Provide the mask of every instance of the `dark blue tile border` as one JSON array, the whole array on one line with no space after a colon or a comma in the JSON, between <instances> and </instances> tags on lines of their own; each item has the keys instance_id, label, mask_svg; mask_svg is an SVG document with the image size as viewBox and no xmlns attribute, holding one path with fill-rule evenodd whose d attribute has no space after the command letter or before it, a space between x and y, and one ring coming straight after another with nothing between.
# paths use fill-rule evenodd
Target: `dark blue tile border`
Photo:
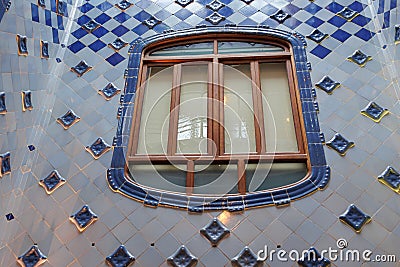
<instances>
[{"instance_id":1,"label":"dark blue tile border","mask_svg":"<svg viewBox=\"0 0 400 267\"><path fill-rule=\"evenodd\" d=\"M238 211L249 208L271 205L288 205L292 200L299 199L317 191L325 188L330 178L330 169L327 165L322 144L324 140L320 130L315 106L302 111L304 120L311 165L311 173L309 177L288 188L272 190L267 192L263 191L241 195L215 197L201 196L191 196L170 192L162 192L142 187L125 176L125 170L126 166L125 153L127 149L131 126L140 60L141 53L146 46L163 40L194 35L198 36L213 33L236 33L278 38L288 41L292 45L295 62L301 102L303 107L309 102L313 102L315 96L307 63L307 57L305 49L306 42L303 36L295 32L289 32L263 27L241 26L207 26L175 31L171 30L145 39L138 38L132 44L129 50L129 61L125 76L126 80L122 105L119 108L117 132L113 142L114 148L111 165L107 172L107 178L110 188L114 191L154 207L159 205L185 209L195 213L210 210L221 210Z\"/></svg>"}]
</instances>

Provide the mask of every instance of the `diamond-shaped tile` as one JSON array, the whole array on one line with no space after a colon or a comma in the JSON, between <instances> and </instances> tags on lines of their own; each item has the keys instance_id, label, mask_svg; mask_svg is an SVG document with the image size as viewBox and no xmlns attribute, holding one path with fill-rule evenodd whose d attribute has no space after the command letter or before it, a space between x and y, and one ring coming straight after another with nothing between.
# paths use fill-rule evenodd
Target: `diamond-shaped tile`
<instances>
[{"instance_id":1,"label":"diamond-shaped tile","mask_svg":"<svg viewBox=\"0 0 400 267\"><path fill-rule=\"evenodd\" d=\"M100 40L99 39L97 40L88 46L92 51L97 52L106 46L106 44L105 44Z\"/></svg>"},{"instance_id":2,"label":"diamond-shaped tile","mask_svg":"<svg viewBox=\"0 0 400 267\"><path fill-rule=\"evenodd\" d=\"M114 96L120 93L121 91L121 90L117 88L111 83L110 82L107 86L100 90L98 90L98 93L103 96L106 100L109 100Z\"/></svg>"},{"instance_id":3,"label":"diamond-shaped tile","mask_svg":"<svg viewBox=\"0 0 400 267\"><path fill-rule=\"evenodd\" d=\"M213 218L213 219L210 223L200 230L200 233L204 236L211 242L212 246L217 246L220 241L226 236L230 234L230 230L223 225L217 218Z\"/></svg>"},{"instance_id":4,"label":"diamond-shaped tile","mask_svg":"<svg viewBox=\"0 0 400 267\"><path fill-rule=\"evenodd\" d=\"M11 213L9 213L5 215L7 221L10 221L14 219L16 217Z\"/></svg>"},{"instance_id":5,"label":"diamond-shaped tile","mask_svg":"<svg viewBox=\"0 0 400 267\"><path fill-rule=\"evenodd\" d=\"M5 92L0 92L0 114L4 114L3 115L7 113L6 102L5 95L6 97Z\"/></svg>"},{"instance_id":6,"label":"diamond-shaped tile","mask_svg":"<svg viewBox=\"0 0 400 267\"><path fill-rule=\"evenodd\" d=\"M368 61L372 60L372 57L370 56L365 55L364 53L359 50L358 50L354 52L352 56L351 56L346 59L357 64L361 67L364 67Z\"/></svg>"},{"instance_id":7,"label":"diamond-shaped tile","mask_svg":"<svg viewBox=\"0 0 400 267\"><path fill-rule=\"evenodd\" d=\"M152 16L152 17L149 18L143 21L143 24L147 26L150 29L152 29L158 24L162 22L160 21L156 18Z\"/></svg>"},{"instance_id":8,"label":"diamond-shaped tile","mask_svg":"<svg viewBox=\"0 0 400 267\"><path fill-rule=\"evenodd\" d=\"M87 2L86 3L79 7L79 9L82 13L86 13L94 8L94 6Z\"/></svg>"},{"instance_id":9,"label":"diamond-shaped tile","mask_svg":"<svg viewBox=\"0 0 400 267\"><path fill-rule=\"evenodd\" d=\"M100 158L100 157L111 149L111 146L106 143L105 142L100 136L99 138L97 138L95 142L89 146L86 146L86 151L87 151L96 159Z\"/></svg>"},{"instance_id":10,"label":"diamond-shaped tile","mask_svg":"<svg viewBox=\"0 0 400 267\"><path fill-rule=\"evenodd\" d=\"M72 67L71 66L71 71L72 71L77 74L78 77L82 76L84 74L92 69L92 67L88 65L85 61L81 60L76 66Z\"/></svg>"},{"instance_id":11,"label":"diamond-shaped tile","mask_svg":"<svg viewBox=\"0 0 400 267\"><path fill-rule=\"evenodd\" d=\"M110 63L111 65L115 66L125 59L125 58L118 53L114 53L114 54L110 56L107 59L106 57L106 61Z\"/></svg>"},{"instance_id":12,"label":"diamond-shaped tile","mask_svg":"<svg viewBox=\"0 0 400 267\"><path fill-rule=\"evenodd\" d=\"M74 214L70 216L70 221L73 222L79 231L82 232L93 223L98 219L98 216L94 213L93 212L88 205L84 205L81 209Z\"/></svg>"},{"instance_id":13,"label":"diamond-shaped tile","mask_svg":"<svg viewBox=\"0 0 400 267\"><path fill-rule=\"evenodd\" d=\"M17 35L17 39L18 55L28 56L27 40L27 36Z\"/></svg>"},{"instance_id":14,"label":"diamond-shaped tile","mask_svg":"<svg viewBox=\"0 0 400 267\"><path fill-rule=\"evenodd\" d=\"M240 0L243 2L247 4L249 4L255 0Z\"/></svg>"},{"instance_id":15,"label":"diamond-shaped tile","mask_svg":"<svg viewBox=\"0 0 400 267\"><path fill-rule=\"evenodd\" d=\"M171 265L175 267L189 267L194 266L197 262L198 261L196 257L192 255L190 251L184 246L182 245L176 252L167 259L167 262Z\"/></svg>"},{"instance_id":16,"label":"diamond-shaped tile","mask_svg":"<svg viewBox=\"0 0 400 267\"><path fill-rule=\"evenodd\" d=\"M359 15L359 13L347 7L346 7L341 10L341 11L337 13L337 15L347 20L348 21L350 21L355 18L355 17Z\"/></svg>"},{"instance_id":17,"label":"diamond-shaped tile","mask_svg":"<svg viewBox=\"0 0 400 267\"><path fill-rule=\"evenodd\" d=\"M128 43L119 38L117 38L117 39L113 41L114 42L108 44L108 46L115 50L117 52L128 44Z\"/></svg>"},{"instance_id":18,"label":"diamond-shaped tile","mask_svg":"<svg viewBox=\"0 0 400 267\"><path fill-rule=\"evenodd\" d=\"M121 1L115 5L118 8L124 11L125 10L129 8L130 6L131 8L132 3L131 3L126 0L123 0Z\"/></svg>"},{"instance_id":19,"label":"diamond-shaped tile","mask_svg":"<svg viewBox=\"0 0 400 267\"><path fill-rule=\"evenodd\" d=\"M57 3L57 14L64 16L68 15L67 14L67 3L62 0L58 0Z\"/></svg>"},{"instance_id":20,"label":"diamond-shaped tile","mask_svg":"<svg viewBox=\"0 0 400 267\"><path fill-rule=\"evenodd\" d=\"M347 150L353 147L354 147L354 142L349 141L342 136L341 134L337 133L336 133L334 137L329 141L325 144L329 147L333 149L338 152L341 156L345 156Z\"/></svg>"},{"instance_id":21,"label":"diamond-shaped tile","mask_svg":"<svg viewBox=\"0 0 400 267\"><path fill-rule=\"evenodd\" d=\"M400 175L393 167L389 166L388 166L384 172L378 176L378 181L387 186L391 189L398 194L400 194Z\"/></svg>"},{"instance_id":22,"label":"diamond-shaped tile","mask_svg":"<svg viewBox=\"0 0 400 267\"><path fill-rule=\"evenodd\" d=\"M52 193L58 188L65 184L66 180L62 177L60 175L57 170L53 170L47 177L39 181L39 183L45 190L47 194L51 194Z\"/></svg>"},{"instance_id":23,"label":"diamond-shaped tile","mask_svg":"<svg viewBox=\"0 0 400 267\"><path fill-rule=\"evenodd\" d=\"M28 110L32 110L33 108L31 97L31 91L23 91L21 92L22 102L22 110L24 111Z\"/></svg>"},{"instance_id":24,"label":"diamond-shaped tile","mask_svg":"<svg viewBox=\"0 0 400 267\"><path fill-rule=\"evenodd\" d=\"M400 43L400 25L395 25L395 29L394 40L396 45Z\"/></svg>"},{"instance_id":25,"label":"diamond-shaped tile","mask_svg":"<svg viewBox=\"0 0 400 267\"><path fill-rule=\"evenodd\" d=\"M298 262L299 266L306 267L327 267L331 266L331 262L327 259L321 256L321 254L313 247L311 247L303 256Z\"/></svg>"},{"instance_id":26,"label":"diamond-shaped tile","mask_svg":"<svg viewBox=\"0 0 400 267\"><path fill-rule=\"evenodd\" d=\"M66 114L65 114L61 117L57 118L57 122L61 124L62 125L64 129L66 129L70 128L73 124L77 123L80 119L72 110L68 110Z\"/></svg>"},{"instance_id":27,"label":"diamond-shaped tile","mask_svg":"<svg viewBox=\"0 0 400 267\"><path fill-rule=\"evenodd\" d=\"M242 267L250 267L259 266L262 262L260 259L259 261L257 257L254 253L250 248L246 246L246 247L243 248L240 253L231 260L231 262L233 266Z\"/></svg>"},{"instance_id":28,"label":"diamond-shaped tile","mask_svg":"<svg viewBox=\"0 0 400 267\"><path fill-rule=\"evenodd\" d=\"M9 174L11 173L11 169L10 156L11 155L10 152L5 152L7 153L0 154L0 161L1 165L0 174L0 178L4 175Z\"/></svg>"},{"instance_id":29,"label":"diamond-shaped tile","mask_svg":"<svg viewBox=\"0 0 400 267\"><path fill-rule=\"evenodd\" d=\"M309 52L316 56L320 58L321 59L323 59L332 52L331 50L319 44L314 48L314 49Z\"/></svg>"},{"instance_id":30,"label":"diamond-shaped tile","mask_svg":"<svg viewBox=\"0 0 400 267\"><path fill-rule=\"evenodd\" d=\"M213 0L212 2L206 5L206 7L214 11L215 12L216 12L220 9L225 6L224 4L217 0Z\"/></svg>"},{"instance_id":31,"label":"diamond-shaped tile","mask_svg":"<svg viewBox=\"0 0 400 267\"><path fill-rule=\"evenodd\" d=\"M41 46L41 58L45 58L45 59L49 58L49 49L48 42L46 41L41 40L40 44Z\"/></svg>"},{"instance_id":32,"label":"diamond-shaped tile","mask_svg":"<svg viewBox=\"0 0 400 267\"><path fill-rule=\"evenodd\" d=\"M348 208L345 213L340 216L339 218L342 222L346 224L352 228L358 233L360 233L362 229L363 226L371 221L371 217L362 212L362 211L353 204L348 207Z\"/></svg>"},{"instance_id":33,"label":"diamond-shaped tile","mask_svg":"<svg viewBox=\"0 0 400 267\"><path fill-rule=\"evenodd\" d=\"M93 32L95 30L99 27L100 27L100 24L93 20L91 20L86 23L82 25L83 26L81 27L89 33Z\"/></svg>"},{"instance_id":34,"label":"diamond-shaped tile","mask_svg":"<svg viewBox=\"0 0 400 267\"><path fill-rule=\"evenodd\" d=\"M106 258L106 261L110 266L115 267L127 267L131 265L135 260L135 257L124 247L126 246L121 245L112 254Z\"/></svg>"},{"instance_id":35,"label":"diamond-shaped tile","mask_svg":"<svg viewBox=\"0 0 400 267\"><path fill-rule=\"evenodd\" d=\"M174 1L183 7L185 7L194 1L192 0L176 0Z\"/></svg>"},{"instance_id":36,"label":"diamond-shaped tile","mask_svg":"<svg viewBox=\"0 0 400 267\"><path fill-rule=\"evenodd\" d=\"M213 24L213 25L217 25L218 24L222 21L225 20L225 17L216 12L214 12L214 13L207 17L206 16L206 20Z\"/></svg>"},{"instance_id":37,"label":"diamond-shaped tile","mask_svg":"<svg viewBox=\"0 0 400 267\"><path fill-rule=\"evenodd\" d=\"M45 0L38 0L38 5L41 7L45 8L46 7Z\"/></svg>"},{"instance_id":38,"label":"diamond-shaped tile","mask_svg":"<svg viewBox=\"0 0 400 267\"><path fill-rule=\"evenodd\" d=\"M22 255L18 257L17 262L23 267L37 267L41 265L47 261L47 257L41 252L37 245L33 245L31 248Z\"/></svg>"},{"instance_id":39,"label":"diamond-shaped tile","mask_svg":"<svg viewBox=\"0 0 400 267\"><path fill-rule=\"evenodd\" d=\"M291 16L289 15L291 14L288 14L282 10L277 11L274 15L270 16L275 20L280 23L282 23Z\"/></svg>"},{"instance_id":40,"label":"diamond-shaped tile","mask_svg":"<svg viewBox=\"0 0 400 267\"><path fill-rule=\"evenodd\" d=\"M374 121L374 122L379 123L382 119L383 117L389 113L388 109L382 107L376 103L374 102L370 102L361 112L362 115L366 116Z\"/></svg>"},{"instance_id":41,"label":"diamond-shaped tile","mask_svg":"<svg viewBox=\"0 0 400 267\"><path fill-rule=\"evenodd\" d=\"M334 81L328 76L324 76L317 84L316 82L316 87L324 91L329 94L332 94L334 90L340 87L340 83Z\"/></svg>"},{"instance_id":42,"label":"diamond-shaped tile","mask_svg":"<svg viewBox=\"0 0 400 267\"><path fill-rule=\"evenodd\" d=\"M307 36L310 39L317 43L320 43L329 36L329 35L322 32L317 29L315 29L311 34Z\"/></svg>"}]
</instances>

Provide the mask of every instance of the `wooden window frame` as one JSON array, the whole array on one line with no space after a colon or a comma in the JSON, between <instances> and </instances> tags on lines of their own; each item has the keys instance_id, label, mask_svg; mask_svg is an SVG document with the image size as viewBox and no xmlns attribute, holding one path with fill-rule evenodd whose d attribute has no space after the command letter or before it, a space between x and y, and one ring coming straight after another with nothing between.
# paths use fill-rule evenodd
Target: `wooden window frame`
<instances>
[{"instance_id":1,"label":"wooden window frame","mask_svg":"<svg viewBox=\"0 0 400 267\"><path fill-rule=\"evenodd\" d=\"M281 162L285 163L300 162L307 164L308 174L311 170L303 119L301 113L301 107L295 74L295 67L291 46L287 43L273 39L266 41L256 38L243 40L243 41L269 44L278 46L283 48L284 52L277 52L218 54L218 41L238 41L237 36L233 39L229 37L219 38L215 36L209 36L205 38L193 38L188 41L194 43L210 41L214 41L214 54L183 56L170 56L166 57L156 56L150 56L151 52L164 48L188 43L187 39L178 40L174 42L163 42L147 48L142 55L138 78L135 105L132 121L131 135L128 146L127 161L145 164L157 164L186 163L187 168L186 185L186 194L192 194L194 185L194 167L196 163L210 163L221 164L232 162L237 163L238 177L238 194L246 194L246 185L245 164L260 162ZM208 62L208 71L209 77L207 93L208 97L207 112L207 131L208 137L217 144L217 151L212 151L211 141L207 146L208 155L193 154L187 155L175 155L177 139L178 117L178 109L174 109L180 104L180 95L181 65L187 63L197 62ZM253 107L254 113L256 148L256 153L236 154L227 154L223 153L225 145L223 125L217 122L223 120L224 109L223 104L223 71L221 62L228 64L249 63L251 72ZM264 124L259 64L266 62L285 62L287 73L291 106L297 143L299 152L266 152L265 128ZM171 114L169 124L167 155L136 155L139 138L141 113L143 105L145 85L148 68L154 66L174 66L170 110Z\"/></svg>"}]
</instances>

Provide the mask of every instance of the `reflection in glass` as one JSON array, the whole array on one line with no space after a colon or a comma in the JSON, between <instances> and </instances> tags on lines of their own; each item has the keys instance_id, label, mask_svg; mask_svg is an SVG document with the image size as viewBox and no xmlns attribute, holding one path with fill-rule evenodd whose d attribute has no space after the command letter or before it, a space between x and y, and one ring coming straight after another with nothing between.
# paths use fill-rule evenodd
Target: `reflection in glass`
<instances>
[{"instance_id":1,"label":"reflection in glass","mask_svg":"<svg viewBox=\"0 0 400 267\"><path fill-rule=\"evenodd\" d=\"M246 42L218 42L218 52L219 54L240 53L249 53L270 52L280 52L284 51L284 49L280 47L272 45L258 43Z\"/></svg>"},{"instance_id":2,"label":"reflection in glass","mask_svg":"<svg viewBox=\"0 0 400 267\"><path fill-rule=\"evenodd\" d=\"M286 65L285 61L280 63L260 63L260 73L261 87L263 95L263 107L265 131L266 145L267 152L297 152L298 150L292 111Z\"/></svg>"},{"instance_id":3,"label":"reflection in glass","mask_svg":"<svg viewBox=\"0 0 400 267\"><path fill-rule=\"evenodd\" d=\"M213 42L205 42L203 43L199 43L189 44L177 46L166 48L152 52L149 56L179 56L192 55L213 54Z\"/></svg>"},{"instance_id":4,"label":"reflection in glass","mask_svg":"<svg viewBox=\"0 0 400 267\"><path fill-rule=\"evenodd\" d=\"M207 154L207 99L208 77L208 64L202 64L200 65L183 65L182 67L181 90L178 123L177 146L177 153L192 154Z\"/></svg>"},{"instance_id":5,"label":"reflection in glass","mask_svg":"<svg viewBox=\"0 0 400 267\"><path fill-rule=\"evenodd\" d=\"M250 68L250 64L242 64L240 65L224 65L224 117L225 139L225 153L247 153L256 151L255 136L254 117L252 95L252 86Z\"/></svg>"},{"instance_id":6,"label":"reflection in glass","mask_svg":"<svg viewBox=\"0 0 400 267\"><path fill-rule=\"evenodd\" d=\"M169 123L169 114L171 97L172 79L173 67L149 67L147 81L145 85L142 111L140 123L140 127L137 154L166 154L167 146Z\"/></svg>"},{"instance_id":7,"label":"reflection in glass","mask_svg":"<svg viewBox=\"0 0 400 267\"><path fill-rule=\"evenodd\" d=\"M195 172L193 193L198 194L214 194L223 195L228 193L231 194L238 193L238 189L237 185L238 181L237 174L237 169L235 164L230 165L212 165L208 166L200 165L195 165Z\"/></svg>"}]
</instances>

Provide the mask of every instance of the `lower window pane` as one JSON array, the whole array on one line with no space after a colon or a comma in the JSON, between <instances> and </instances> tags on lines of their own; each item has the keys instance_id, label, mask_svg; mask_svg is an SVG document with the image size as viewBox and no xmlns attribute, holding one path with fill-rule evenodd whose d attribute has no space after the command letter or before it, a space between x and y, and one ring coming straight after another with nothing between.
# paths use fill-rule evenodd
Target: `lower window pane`
<instances>
[{"instance_id":1,"label":"lower window pane","mask_svg":"<svg viewBox=\"0 0 400 267\"><path fill-rule=\"evenodd\" d=\"M130 164L129 166L130 178L134 181L142 185L162 190L186 193L186 165L144 165Z\"/></svg>"},{"instance_id":2,"label":"lower window pane","mask_svg":"<svg viewBox=\"0 0 400 267\"><path fill-rule=\"evenodd\" d=\"M252 84L249 64L242 64L238 65L224 65L224 117L225 139L225 153L231 154L240 153L247 153L256 151L255 137L254 118L252 94Z\"/></svg>"},{"instance_id":3,"label":"lower window pane","mask_svg":"<svg viewBox=\"0 0 400 267\"><path fill-rule=\"evenodd\" d=\"M246 191L251 192L262 190L266 190L289 185L299 181L303 179L307 173L307 169L306 164L302 163L261 163L257 164L248 164L246 167Z\"/></svg>"},{"instance_id":4,"label":"lower window pane","mask_svg":"<svg viewBox=\"0 0 400 267\"><path fill-rule=\"evenodd\" d=\"M229 194L233 194L238 193L238 189L237 184L238 182L237 167L236 163L231 165L195 165L194 186L193 193L198 194L216 194L220 195Z\"/></svg>"}]
</instances>

